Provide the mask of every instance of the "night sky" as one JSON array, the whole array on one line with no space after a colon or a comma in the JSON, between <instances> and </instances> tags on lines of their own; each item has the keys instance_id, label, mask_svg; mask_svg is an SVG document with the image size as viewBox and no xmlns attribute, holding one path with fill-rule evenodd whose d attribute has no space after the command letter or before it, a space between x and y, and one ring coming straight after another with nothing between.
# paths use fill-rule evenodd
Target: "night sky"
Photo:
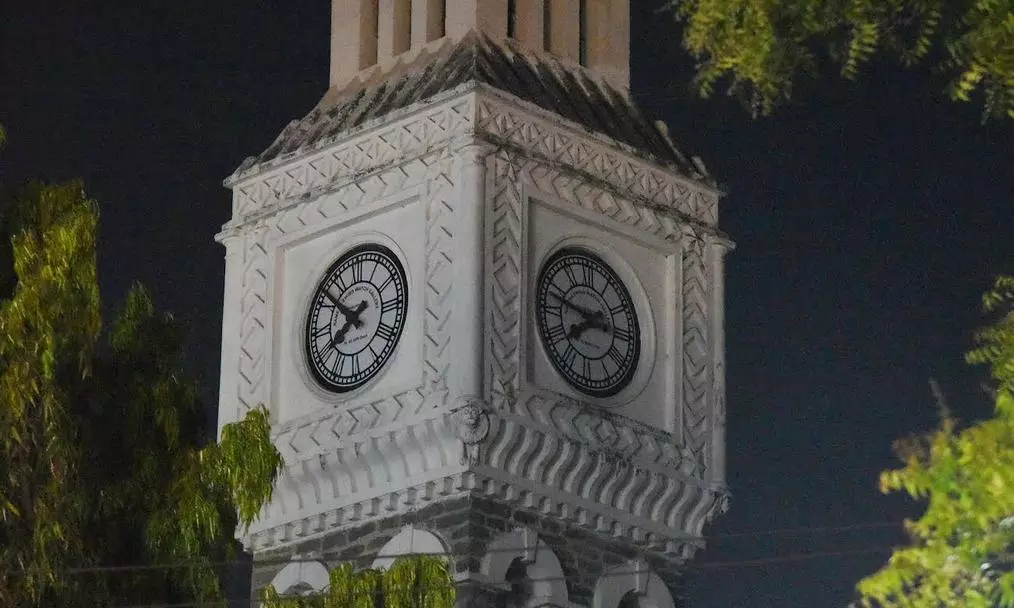
<instances>
[{"instance_id":1,"label":"night sky","mask_svg":"<svg viewBox=\"0 0 1014 608\"><path fill-rule=\"evenodd\" d=\"M729 193L722 206L722 227L738 244L727 263L728 467L733 498L731 511L707 531L714 536L689 579L693 607L843 607L852 597L853 584L887 558L882 549L901 539L898 528L876 527L847 531L735 536L741 532L891 523L918 512L915 503L878 494L877 471L893 465L892 440L936 425L937 412L927 381L938 380L956 414L967 421L988 415L991 407L979 387L985 374L962 363L974 329L983 323L979 297L997 273L1014 273L1014 121L980 125L979 107L949 103L942 93L944 81L930 73L874 64L856 84L828 78L797 90L797 101L773 118L754 121L726 97L704 103L688 93L690 61L680 51L674 26L639 4L633 25L632 89L649 113L668 122L678 146L702 157ZM9 130L9 145L0 155L0 184L9 187L31 178L58 180L80 177L101 205L100 276L107 312L135 279L149 285L159 305L175 313L192 327L192 353L210 404L217 395L224 251L212 238L230 214L230 196L220 183L246 156L260 152L289 121L306 113L324 92L327 83L329 0L251 1L6 2L0 10L0 122ZM846 554L796 561L762 561L813 552Z\"/></svg>"}]
</instances>

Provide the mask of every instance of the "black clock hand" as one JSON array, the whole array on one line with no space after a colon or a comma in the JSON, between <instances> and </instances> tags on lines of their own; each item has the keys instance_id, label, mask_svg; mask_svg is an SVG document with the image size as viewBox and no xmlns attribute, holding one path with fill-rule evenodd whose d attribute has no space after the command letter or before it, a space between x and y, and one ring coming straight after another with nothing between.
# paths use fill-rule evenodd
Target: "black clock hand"
<instances>
[{"instance_id":1,"label":"black clock hand","mask_svg":"<svg viewBox=\"0 0 1014 608\"><path fill-rule=\"evenodd\" d=\"M574 303L564 297L553 294L550 294L552 297L573 310L583 317L585 320L589 320L593 319L600 320L602 316L602 311L594 311Z\"/></svg>"},{"instance_id":2,"label":"black clock hand","mask_svg":"<svg viewBox=\"0 0 1014 608\"><path fill-rule=\"evenodd\" d=\"M336 333L335 338L337 343L342 343L349 328L354 327L358 328L362 327L363 322L360 318L361 313L369 306L364 299L355 309L349 309L338 303L339 308L347 318L341 329Z\"/></svg>"},{"instance_id":3,"label":"black clock hand","mask_svg":"<svg viewBox=\"0 0 1014 608\"><path fill-rule=\"evenodd\" d=\"M363 323L360 316L367 306L367 302L365 300L360 302L356 309L350 309L339 301L332 299L335 305L345 318L347 323L350 323L357 328L361 328Z\"/></svg>"},{"instance_id":4,"label":"black clock hand","mask_svg":"<svg viewBox=\"0 0 1014 608\"><path fill-rule=\"evenodd\" d=\"M577 324L572 324L567 334L568 339L578 339L587 329L598 329L604 332L609 333L611 329L610 325L598 319L589 319Z\"/></svg>"}]
</instances>

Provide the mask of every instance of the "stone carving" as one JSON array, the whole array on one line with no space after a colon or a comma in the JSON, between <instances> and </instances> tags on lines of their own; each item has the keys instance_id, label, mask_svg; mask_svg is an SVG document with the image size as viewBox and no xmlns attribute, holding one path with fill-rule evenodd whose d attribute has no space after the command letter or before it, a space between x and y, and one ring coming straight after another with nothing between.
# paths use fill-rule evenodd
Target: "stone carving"
<instances>
[{"instance_id":1,"label":"stone carving","mask_svg":"<svg viewBox=\"0 0 1014 608\"><path fill-rule=\"evenodd\" d=\"M521 177L518 172L518 162L505 152L498 152L493 157L492 167L494 191L486 196L492 197L492 209L487 218L487 234L492 235L487 249L486 272L490 286L486 304L487 315L486 334L486 359L491 369L486 375L488 381L497 380L486 388L496 406L501 403L510 395L518 393L519 387L521 325L519 321L522 291L522 264L521 247L523 219L521 215L522 202Z\"/></svg>"},{"instance_id":2,"label":"stone carving","mask_svg":"<svg viewBox=\"0 0 1014 608\"><path fill-rule=\"evenodd\" d=\"M647 162L638 160L631 148L580 129L559 128L560 118L536 108L526 107L523 113L506 100L501 92L491 91L480 99L477 105L476 127L492 140L499 143L508 143L552 164L560 163L584 175L582 182L604 186L619 194L620 198L629 197L649 206L658 206L681 214L685 219L712 226L717 223L718 193L686 178L680 178Z\"/></svg>"},{"instance_id":3,"label":"stone carving","mask_svg":"<svg viewBox=\"0 0 1014 608\"><path fill-rule=\"evenodd\" d=\"M699 240L686 241L683 254L683 381L682 385L683 403L683 429L685 444L702 462L706 461L704 452L710 437L708 396L711 378L709 374L711 351L709 342L708 321L709 284L704 255L704 243Z\"/></svg>"},{"instance_id":4,"label":"stone carving","mask_svg":"<svg viewBox=\"0 0 1014 608\"><path fill-rule=\"evenodd\" d=\"M453 410L451 415L457 437L462 441L463 445L461 464L477 464L479 456L479 444L488 436L490 428L490 421L489 416L480 402L474 399L459 399L459 405Z\"/></svg>"},{"instance_id":5,"label":"stone carving","mask_svg":"<svg viewBox=\"0 0 1014 608\"><path fill-rule=\"evenodd\" d=\"M427 153L437 144L468 128L474 120L474 96L462 95L445 103L423 104L397 112L349 132L343 132L322 141L313 149L282 156L272 161L248 167L236 172L226 181L226 185L234 188L233 207L233 222L238 223L252 218L259 214L319 193L360 177L365 173L382 167L394 165ZM391 120L397 116L405 116L399 120Z\"/></svg>"}]
</instances>

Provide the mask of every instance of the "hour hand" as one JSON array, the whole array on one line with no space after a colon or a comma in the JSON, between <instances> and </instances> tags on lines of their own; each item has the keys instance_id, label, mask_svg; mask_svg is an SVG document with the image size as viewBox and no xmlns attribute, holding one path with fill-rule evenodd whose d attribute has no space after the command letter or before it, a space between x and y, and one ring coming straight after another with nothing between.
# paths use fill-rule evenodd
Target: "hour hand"
<instances>
[{"instance_id":1,"label":"hour hand","mask_svg":"<svg viewBox=\"0 0 1014 608\"><path fill-rule=\"evenodd\" d=\"M367 306L367 302L364 300L354 309L349 308L336 299L332 298L333 303L344 316L346 319L346 325L351 325L357 328L362 328L363 322L360 318L360 316Z\"/></svg>"}]
</instances>

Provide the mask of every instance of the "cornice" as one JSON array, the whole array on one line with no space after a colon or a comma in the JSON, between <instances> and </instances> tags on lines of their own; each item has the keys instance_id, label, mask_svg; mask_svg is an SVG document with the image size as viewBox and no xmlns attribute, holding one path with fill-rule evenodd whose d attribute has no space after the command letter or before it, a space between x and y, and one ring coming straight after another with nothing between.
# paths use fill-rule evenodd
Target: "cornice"
<instances>
[{"instance_id":1,"label":"cornice","mask_svg":"<svg viewBox=\"0 0 1014 608\"><path fill-rule=\"evenodd\" d=\"M638 209L630 212L642 214L649 230L659 223L662 231L673 231L677 225L690 226L728 241L717 229L719 191L705 183L685 177L678 172L643 158L637 151L624 144L560 118L541 108L486 85L470 83L324 140L313 146L237 172L224 183L233 190L233 217L224 227L219 239L293 205L337 189L349 183L429 153L440 147L464 145L477 136L495 146L514 148L551 167L580 174L591 183L612 192L618 200L629 199Z\"/></svg>"},{"instance_id":2,"label":"cornice","mask_svg":"<svg viewBox=\"0 0 1014 608\"><path fill-rule=\"evenodd\" d=\"M355 433L327 436L329 442L298 431L285 443L286 464L276 500L267 507L244 540L256 550L295 542L342 527L405 512L457 493L468 492L561 518L596 533L621 537L637 544L680 555L698 544L703 525L725 501L725 489L707 485L692 455L678 447L675 437L621 417L531 392L510 409L496 409L474 402L456 402L397 424L365 426ZM299 429L318 429L321 425L303 424Z\"/></svg>"}]
</instances>

